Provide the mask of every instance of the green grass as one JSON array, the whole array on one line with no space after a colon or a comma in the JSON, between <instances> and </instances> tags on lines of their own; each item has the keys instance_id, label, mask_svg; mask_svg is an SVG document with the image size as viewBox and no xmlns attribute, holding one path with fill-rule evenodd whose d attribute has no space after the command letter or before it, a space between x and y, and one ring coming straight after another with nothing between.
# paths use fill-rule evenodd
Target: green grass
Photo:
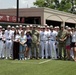
<instances>
[{"instance_id":1,"label":"green grass","mask_svg":"<svg viewBox=\"0 0 76 75\"><path fill-rule=\"evenodd\" d=\"M55 60L51 60L47 62L46 62L43 61L48 61L46 60L26 60L22 61L14 60L0 60L0 75L76 75L76 62L72 61L65 61ZM40 62L44 62L44 63L43 63ZM38 63L42 63L41 64L40 64Z\"/></svg>"}]
</instances>

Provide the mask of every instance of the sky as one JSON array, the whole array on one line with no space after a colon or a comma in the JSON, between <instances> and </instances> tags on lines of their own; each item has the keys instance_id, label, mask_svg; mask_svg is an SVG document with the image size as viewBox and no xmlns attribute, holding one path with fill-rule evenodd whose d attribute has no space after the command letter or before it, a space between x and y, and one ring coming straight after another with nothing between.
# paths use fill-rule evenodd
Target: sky
<instances>
[{"instance_id":1,"label":"sky","mask_svg":"<svg viewBox=\"0 0 76 75\"><path fill-rule=\"evenodd\" d=\"M16 4L18 4L16 2L18 1L16 0L0 0L0 9L5 9L12 8L16 8ZM19 0L19 8L24 8L35 7L33 4L33 2L37 1L35 0Z\"/></svg>"}]
</instances>

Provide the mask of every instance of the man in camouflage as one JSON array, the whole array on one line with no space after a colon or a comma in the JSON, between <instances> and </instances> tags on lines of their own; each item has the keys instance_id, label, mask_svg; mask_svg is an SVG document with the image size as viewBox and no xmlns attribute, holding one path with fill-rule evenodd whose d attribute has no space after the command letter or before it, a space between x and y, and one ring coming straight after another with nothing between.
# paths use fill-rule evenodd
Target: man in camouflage
<instances>
[{"instance_id":1,"label":"man in camouflage","mask_svg":"<svg viewBox=\"0 0 76 75\"><path fill-rule=\"evenodd\" d=\"M64 26L61 26L61 29L58 33L57 39L59 43L58 47L59 45L59 59L62 59L62 51L63 49L64 58L65 60L66 56L66 44L67 32L68 34L67 30L65 30Z\"/></svg>"},{"instance_id":2,"label":"man in camouflage","mask_svg":"<svg viewBox=\"0 0 76 75\"><path fill-rule=\"evenodd\" d=\"M36 51L35 50L36 53L36 59L39 59L39 47L38 49L39 45L39 33L36 29L36 26L33 26L33 29L31 30L32 40L32 51L31 49L32 59L34 56L34 48Z\"/></svg>"}]
</instances>

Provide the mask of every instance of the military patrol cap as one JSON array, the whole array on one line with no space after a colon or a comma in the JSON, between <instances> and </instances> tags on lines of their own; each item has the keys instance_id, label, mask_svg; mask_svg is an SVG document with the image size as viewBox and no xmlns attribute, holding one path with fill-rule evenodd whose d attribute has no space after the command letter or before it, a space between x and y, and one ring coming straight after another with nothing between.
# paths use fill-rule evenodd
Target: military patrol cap
<instances>
[{"instance_id":1,"label":"military patrol cap","mask_svg":"<svg viewBox=\"0 0 76 75\"><path fill-rule=\"evenodd\" d=\"M5 31L5 28L1 29L4 31Z\"/></svg>"},{"instance_id":2,"label":"military patrol cap","mask_svg":"<svg viewBox=\"0 0 76 75\"><path fill-rule=\"evenodd\" d=\"M32 23L31 25L30 23L30 27L33 27Z\"/></svg>"},{"instance_id":3,"label":"military patrol cap","mask_svg":"<svg viewBox=\"0 0 76 75\"><path fill-rule=\"evenodd\" d=\"M10 24L9 26L8 24L7 28L11 28Z\"/></svg>"},{"instance_id":4,"label":"military patrol cap","mask_svg":"<svg viewBox=\"0 0 76 75\"><path fill-rule=\"evenodd\" d=\"M22 27L22 25L21 25L18 27Z\"/></svg>"},{"instance_id":5,"label":"military patrol cap","mask_svg":"<svg viewBox=\"0 0 76 75\"><path fill-rule=\"evenodd\" d=\"M0 26L0 28L1 30L2 26Z\"/></svg>"},{"instance_id":6,"label":"military patrol cap","mask_svg":"<svg viewBox=\"0 0 76 75\"><path fill-rule=\"evenodd\" d=\"M42 28L42 26L39 27Z\"/></svg>"},{"instance_id":7,"label":"military patrol cap","mask_svg":"<svg viewBox=\"0 0 76 75\"><path fill-rule=\"evenodd\" d=\"M42 26L42 28L45 28L45 26Z\"/></svg>"},{"instance_id":8,"label":"military patrol cap","mask_svg":"<svg viewBox=\"0 0 76 75\"><path fill-rule=\"evenodd\" d=\"M25 26L22 27L25 28Z\"/></svg>"},{"instance_id":9,"label":"military patrol cap","mask_svg":"<svg viewBox=\"0 0 76 75\"><path fill-rule=\"evenodd\" d=\"M29 26L30 25L25 26L28 28Z\"/></svg>"},{"instance_id":10,"label":"military patrol cap","mask_svg":"<svg viewBox=\"0 0 76 75\"><path fill-rule=\"evenodd\" d=\"M15 28L13 25L12 28Z\"/></svg>"},{"instance_id":11,"label":"military patrol cap","mask_svg":"<svg viewBox=\"0 0 76 75\"><path fill-rule=\"evenodd\" d=\"M68 28L68 26L66 26L64 27Z\"/></svg>"},{"instance_id":12,"label":"military patrol cap","mask_svg":"<svg viewBox=\"0 0 76 75\"><path fill-rule=\"evenodd\" d=\"M36 26L39 28L40 28L40 25Z\"/></svg>"},{"instance_id":13,"label":"military patrol cap","mask_svg":"<svg viewBox=\"0 0 76 75\"><path fill-rule=\"evenodd\" d=\"M53 28L53 25L50 25L50 28Z\"/></svg>"},{"instance_id":14,"label":"military patrol cap","mask_svg":"<svg viewBox=\"0 0 76 75\"><path fill-rule=\"evenodd\" d=\"M66 29L71 30L71 28L69 27Z\"/></svg>"},{"instance_id":15,"label":"military patrol cap","mask_svg":"<svg viewBox=\"0 0 76 75\"><path fill-rule=\"evenodd\" d=\"M35 28L36 26L37 25L32 26Z\"/></svg>"},{"instance_id":16,"label":"military patrol cap","mask_svg":"<svg viewBox=\"0 0 76 75\"><path fill-rule=\"evenodd\" d=\"M56 29L57 27L58 26L53 27Z\"/></svg>"},{"instance_id":17,"label":"military patrol cap","mask_svg":"<svg viewBox=\"0 0 76 75\"><path fill-rule=\"evenodd\" d=\"M59 26L56 27L59 28Z\"/></svg>"},{"instance_id":18,"label":"military patrol cap","mask_svg":"<svg viewBox=\"0 0 76 75\"><path fill-rule=\"evenodd\" d=\"M49 28L49 26L46 27Z\"/></svg>"},{"instance_id":19,"label":"military patrol cap","mask_svg":"<svg viewBox=\"0 0 76 75\"><path fill-rule=\"evenodd\" d=\"M18 24L17 26L16 24L16 28L19 28Z\"/></svg>"}]
</instances>

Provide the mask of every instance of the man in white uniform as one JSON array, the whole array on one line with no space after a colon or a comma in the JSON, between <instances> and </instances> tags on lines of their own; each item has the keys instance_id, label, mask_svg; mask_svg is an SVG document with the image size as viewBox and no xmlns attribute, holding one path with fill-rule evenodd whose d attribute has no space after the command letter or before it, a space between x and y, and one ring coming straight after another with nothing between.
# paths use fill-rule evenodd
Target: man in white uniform
<instances>
[{"instance_id":1,"label":"man in white uniform","mask_svg":"<svg viewBox=\"0 0 76 75\"><path fill-rule=\"evenodd\" d=\"M11 58L11 54L12 46L12 32L11 34L12 30L11 32L11 26L9 24L6 31L5 29L5 33L6 43L6 59Z\"/></svg>"},{"instance_id":2,"label":"man in white uniform","mask_svg":"<svg viewBox=\"0 0 76 75\"><path fill-rule=\"evenodd\" d=\"M0 26L0 58L2 58L2 52L3 46L2 35L2 26Z\"/></svg>"},{"instance_id":3,"label":"man in white uniform","mask_svg":"<svg viewBox=\"0 0 76 75\"><path fill-rule=\"evenodd\" d=\"M43 28L41 32L40 33L40 40L41 52L41 58L44 59L44 55L47 60L48 56L48 35L47 30L46 32L44 25ZM44 49L45 51L45 56L44 53Z\"/></svg>"},{"instance_id":4,"label":"man in white uniform","mask_svg":"<svg viewBox=\"0 0 76 75\"><path fill-rule=\"evenodd\" d=\"M56 50L56 46L55 43L56 45L56 40L57 32L53 30L53 27L51 27L50 36L50 45L51 57L53 59L57 59Z\"/></svg>"},{"instance_id":5,"label":"man in white uniform","mask_svg":"<svg viewBox=\"0 0 76 75\"><path fill-rule=\"evenodd\" d=\"M5 34L5 28L3 28L2 31L2 35L3 47L2 54L2 58L5 58L5 53L6 50L5 41L6 43L5 39L6 41Z\"/></svg>"}]
</instances>

